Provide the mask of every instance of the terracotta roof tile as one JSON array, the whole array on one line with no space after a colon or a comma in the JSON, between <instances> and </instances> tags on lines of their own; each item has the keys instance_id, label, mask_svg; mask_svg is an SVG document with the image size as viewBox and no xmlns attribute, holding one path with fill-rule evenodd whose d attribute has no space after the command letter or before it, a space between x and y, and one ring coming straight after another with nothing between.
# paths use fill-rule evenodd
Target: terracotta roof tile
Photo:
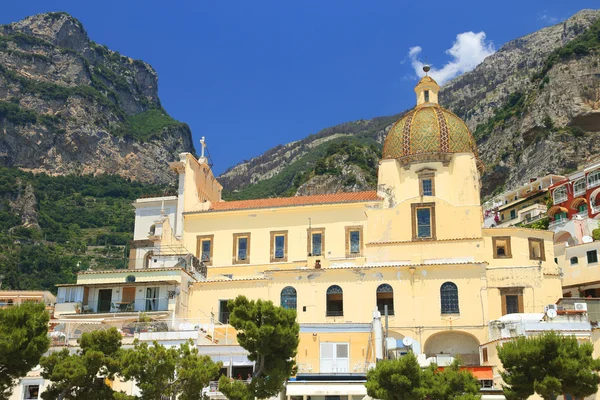
<instances>
[{"instance_id":1,"label":"terracotta roof tile","mask_svg":"<svg viewBox=\"0 0 600 400\"><path fill-rule=\"evenodd\" d=\"M246 209L255 209L281 207L299 206L323 204L364 202L380 200L376 191L367 191L363 192L350 192L330 194L306 196L299 196L283 198L272 198L249 200L214 202L208 212L213 211L224 211Z\"/></svg>"}]
</instances>

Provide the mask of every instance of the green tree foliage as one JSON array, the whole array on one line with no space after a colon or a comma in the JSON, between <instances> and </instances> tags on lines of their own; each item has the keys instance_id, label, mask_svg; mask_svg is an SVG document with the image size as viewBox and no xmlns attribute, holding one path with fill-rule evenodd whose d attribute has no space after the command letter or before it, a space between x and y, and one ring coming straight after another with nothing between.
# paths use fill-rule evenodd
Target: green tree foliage
<instances>
[{"instance_id":1,"label":"green tree foliage","mask_svg":"<svg viewBox=\"0 0 600 400\"><path fill-rule=\"evenodd\" d=\"M460 369L460 363L457 359L449 366L440 371L437 365L432 365L425 369L420 367L414 354L410 353L396 360L386 360L378 362L375 368L368 371L366 384L367 394L371 397L384 400L480 400L479 390L480 386L476 378L468 371Z\"/></svg>"},{"instance_id":2,"label":"green tree foliage","mask_svg":"<svg viewBox=\"0 0 600 400\"><path fill-rule=\"evenodd\" d=\"M480 385L479 381L475 378L471 372L460 368L460 361L456 358L451 364L440 371L436 365L431 365L422 372L423 376L423 382L427 400L478 400L482 397L479 395Z\"/></svg>"},{"instance_id":3,"label":"green tree foliage","mask_svg":"<svg viewBox=\"0 0 600 400\"><path fill-rule=\"evenodd\" d=\"M199 354L197 346L192 341L181 344L179 348L173 347L168 348L155 342L151 345L147 343L136 342L134 349L124 351L122 357L122 370L121 375L128 380L134 379L141 391L141 398L145 400L160 400L165 397L183 400L191 400L202 399L202 389L208 385L211 379L216 377L222 364L213 362L209 356Z\"/></svg>"},{"instance_id":4,"label":"green tree foliage","mask_svg":"<svg viewBox=\"0 0 600 400\"><path fill-rule=\"evenodd\" d=\"M42 377L52 382L41 395L44 400L67 399L78 399L100 400L113 398L114 390L105 383L106 379L113 380L120 369L121 335L115 327L108 330L98 330L83 334L79 341L80 349L73 355L67 348L43 358L40 363L42 367Z\"/></svg>"},{"instance_id":5,"label":"green tree foliage","mask_svg":"<svg viewBox=\"0 0 600 400\"><path fill-rule=\"evenodd\" d=\"M515 400L526 399L535 393L547 400L554 400L558 394L568 393L580 399L598 392L600 364L600 359L594 359L592 355L594 346L590 343L579 343L574 336L563 336L553 331L534 337L521 337L498 347L498 354L505 370L501 374L505 384L504 392L508 400Z\"/></svg>"},{"instance_id":6,"label":"green tree foliage","mask_svg":"<svg viewBox=\"0 0 600 400\"><path fill-rule=\"evenodd\" d=\"M74 282L76 271L90 267L108 269L125 267L127 262L127 243L132 239L135 215L131 202L140 197L168 194L170 189L164 186L145 184L110 175L94 176L87 175L81 176L74 175L53 177L43 174L36 175L13 168L0 168L0 274L5 275L4 286L10 289L40 289L56 291L55 284ZM39 227L22 228L20 214L10 206L26 186L31 186L37 202L35 206ZM86 246L105 246L99 249L91 250Z\"/></svg>"},{"instance_id":7,"label":"green tree foliage","mask_svg":"<svg viewBox=\"0 0 600 400\"><path fill-rule=\"evenodd\" d=\"M250 383L245 384L241 382L232 382L224 375L219 381L219 389L229 400L247 400L257 398L261 399L274 396L282 390L286 380L295 373L296 368L294 359L296 355L299 342L299 326L296 320L296 311L277 306L270 301L256 300L249 301L245 296L239 296L234 300L230 301L228 305L230 312L230 324L238 331L237 338L239 344L249 352L248 359L255 362L256 367Z\"/></svg>"},{"instance_id":8,"label":"green tree foliage","mask_svg":"<svg viewBox=\"0 0 600 400\"><path fill-rule=\"evenodd\" d=\"M44 304L36 303L23 303L25 304L0 309L0 399L9 399L15 380L23 376L39 363L40 359L49 346L48 331L49 314L46 312Z\"/></svg>"},{"instance_id":9,"label":"green tree foliage","mask_svg":"<svg viewBox=\"0 0 600 400\"><path fill-rule=\"evenodd\" d=\"M368 371L366 384L367 394L373 398L383 400L417 400L424 399L423 380L421 368L418 363L416 357L412 352L396 360L386 360L378 362L375 368Z\"/></svg>"}]
</instances>

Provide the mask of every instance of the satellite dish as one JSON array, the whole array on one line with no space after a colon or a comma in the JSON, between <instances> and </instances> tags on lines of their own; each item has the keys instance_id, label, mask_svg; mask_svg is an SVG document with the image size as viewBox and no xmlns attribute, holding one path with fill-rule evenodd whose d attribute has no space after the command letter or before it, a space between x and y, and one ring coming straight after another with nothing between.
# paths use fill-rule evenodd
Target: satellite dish
<instances>
[{"instance_id":1,"label":"satellite dish","mask_svg":"<svg viewBox=\"0 0 600 400\"><path fill-rule=\"evenodd\" d=\"M413 343L413 339L410 337L407 337L403 338L402 342L405 347L410 347Z\"/></svg>"},{"instance_id":2,"label":"satellite dish","mask_svg":"<svg viewBox=\"0 0 600 400\"><path fill-rule=\"evenodd\" d=\"M592 243L594 241L592 237L586 235L582 237L582 242L585 243Z\"/></svg>"},{"instance_id":3,"label":"satellite dish","mask_svg":"<svg viewBox=\"0 0 600 400\"><path fill-rule=\"evenodd\" d=\"M130 275L126 277L126 282L128 283L132 283L136 281L136 277L134 275Z\"/></svg>"},{"instance_id":4,"label":"satellite dish","mask_svg":"<svg viewBox=\"0 0 600 400\"><path fill-rule=\"evenodd\" d=\"M553 319L557 316L557 311L553 309L548 309L546 312L546 316L547 314L548 318Z\"/></svg>"}]
</instances>

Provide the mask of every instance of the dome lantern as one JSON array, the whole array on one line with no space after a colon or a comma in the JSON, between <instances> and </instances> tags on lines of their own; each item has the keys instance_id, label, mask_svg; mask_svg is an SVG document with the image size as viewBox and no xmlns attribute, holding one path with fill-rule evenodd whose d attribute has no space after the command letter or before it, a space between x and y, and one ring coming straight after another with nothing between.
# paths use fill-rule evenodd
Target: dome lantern
<instances>
[{"instance_id":1,"label":"dome lantern","mask_svg":"<svg viewBox=\"0 0 600 400\"><path fill-rule=\"evenodd\" d=\"M435 80L427 75L430 69L430 65L423 65L423 71L425 72L425 76L421 79L415 87L415 91L417 99L417 107L427 106L431 105L438 104L438 95L440 87Z\"/></svg>"}]
</instances>

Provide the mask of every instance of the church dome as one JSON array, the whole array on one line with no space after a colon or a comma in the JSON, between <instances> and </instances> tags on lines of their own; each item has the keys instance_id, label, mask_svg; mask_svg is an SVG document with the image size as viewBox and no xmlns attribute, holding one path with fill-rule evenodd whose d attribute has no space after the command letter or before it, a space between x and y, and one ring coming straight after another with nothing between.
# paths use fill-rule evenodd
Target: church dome
<instances>
[{"instance_id":1,"label":"church dome","mask_svg":"<svg viewBox=\"0 0 600 400\"><path fill-rule=\"evenodd\" d=\"M477 148L474 138L465 123L457 116L451 112L441 107L437 103L438 85L430 76L424 76L414 89L417 95L417 106L392 125L384 142L382 159L396 159L405 165L413 162L446 159L453 153L473 153L477 158ZM481 169L482 165L478 160L478 167Z\"/></svg>"}]
</instances>

